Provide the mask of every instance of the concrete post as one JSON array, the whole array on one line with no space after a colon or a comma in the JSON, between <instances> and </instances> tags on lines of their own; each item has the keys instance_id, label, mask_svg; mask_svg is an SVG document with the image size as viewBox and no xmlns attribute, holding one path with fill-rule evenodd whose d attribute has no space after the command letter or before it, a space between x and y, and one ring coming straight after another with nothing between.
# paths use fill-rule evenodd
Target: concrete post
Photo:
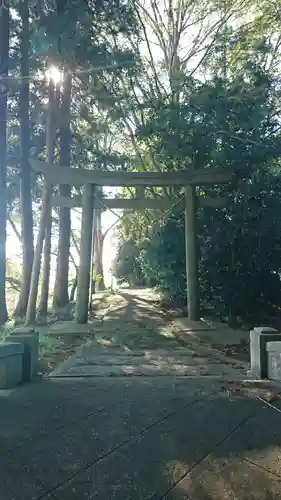
<instances>
[{"instance_id":1,"label":"concrete post","mask_svg":"<svg viewBox=\"0 0 281 500\"><path fill-rule=\"evenodd\" d=\"M13 388L22 382L22 369L23 355L24 347L22 343L14 343L9 342L0 344L0 389L8 389Z\"/></svg>"},{"instance_id":2,"label":"concrete post","mask_svg":"<svg viewBox=\"0 0 281 500\"><path fill-rule=\"evenodd\" d=\"M93 216L94 196L94 186L91 184L85 184L84 186L82 200L82 212L81 231L80 254L80 259L78 275L77 292L75 314L76 324L86 324L88 320L88 311L90 287L91 265L92 235Z\"/></svg>"},{"instance_id":3,"label":"concrete post","mask_svg":"<svg viewBox=\"0 0 281 500\"><path fill-rule=\"evenodd\" d=\"M250 373L251 375L261 379L267 378L268 375L267 358L266 346L268 342L281 340L281 333L275 329L270 327L256 327L250 331L250 358L251 366Z\"/></svg>"},{"instance_id":4,"label":"concrete post","mask_svg":"<svg viewBox=\"0 0 281 500\"><path fill-rule=\"evenodd\" d=\"M200 316L199 280L198 279L198 249L197 242L196 219L196 197L195 188L192 184L185 187L185 238L186 260L187 297L188 314L189 320L199 320Z\"/></svg>"},{"instance_id":5,"label":"concrete post","mask_svg":"<svg viewBox=\"0 0 281 500\"><path fill-rule=\"evenodd\" d=\"M7 342L22 343L24 348L23 354L22 379L25 382L33 380L38 374L39 366L39 334L36 332L26 333L22 332L22 333L15 331L7 338Z\"/></svg>"}]
</instances>

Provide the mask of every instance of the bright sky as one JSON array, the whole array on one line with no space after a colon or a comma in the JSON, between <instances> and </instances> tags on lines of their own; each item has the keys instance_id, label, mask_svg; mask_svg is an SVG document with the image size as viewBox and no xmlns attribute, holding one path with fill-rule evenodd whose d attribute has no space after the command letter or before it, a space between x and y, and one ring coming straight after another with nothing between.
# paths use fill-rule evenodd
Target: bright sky
<instances>
[{"instance_id":1,"label":"bright sky","mask_svg":"<svg viewBox=\"0 0 281 500\"><path fill-rule=\"evenodd\" d=\"M107 233L104 243L103 261L104 275L106 285L110 285L110 269L116 255L117 245L117 240L114 236L115 232L115 225L114 228ZM113 224L118 221L118 217L113 213L109 210L102 213L102 229L103 233ZM79 230L81 225L81 219L76 217L72 213L72 228ZM117 215L122 216L122 211L118 210L114 211ZM115 196L112 193L111 197Z\"/></svg>"},{"instance_id":2,"label":"bright sky","mask_svg":"<svg viewBox=\"0 0 281 500\"><path fill-rule=\"evenodd\" d=\"M117 248L117 240L114 236L114 229L108 233L105 239L104 244L103 262L104 272L104 276L106 285L110 285L110 274L109 272L116 254ZM108 211L102 215L102 225L104 231L113 224L117 219L117 218L112 212ZM121 215L122 215L122 211L115 211Z\"/></svg>"},{"instance_id":3,"label":"bright sky","mask_svg":"<svg viewBox=\"0 0 281 500\"><path fill-rule=\"evenodd\" d=\"M117 246L117 241L114 237L114 229L107 234L104 243L104 252L103 256L104 274L105 281L107 285L110 285L110 269L116 254ZM15 233L8 222L7 227L7 245L6 250L8 259L18 261L21 255L21 246ZM102 229L104 231L119 219L111 211L107 211L102 214ZM72 228L79 231L81 223L79 218L72 212ZM54 273L56 262L54 256L51 263L52 265L52 270ZM17 222L17 227L20 232L20 223ZM117 214L122 215L122 211L116 211ZM52 243L56 244L55 239Z\"/></svg>"}]
</instances>

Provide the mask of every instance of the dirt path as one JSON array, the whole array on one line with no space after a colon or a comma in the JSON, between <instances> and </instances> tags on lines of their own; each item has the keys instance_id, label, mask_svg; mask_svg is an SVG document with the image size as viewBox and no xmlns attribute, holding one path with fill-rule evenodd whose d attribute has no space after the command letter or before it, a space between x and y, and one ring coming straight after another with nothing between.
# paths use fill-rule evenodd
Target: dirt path
<instances>
[{"instance_id":1,"label":"dirt path","mask_svg":"<svg viewBox=\"0 0 281 500\"><path fill-rule=\"evenodd\" d=\"M52 372L50 376L142 376L165 375L190 376L218 376L226 377L245 376L245 366L228 359L201 342L196 332L210 330L209 326L202 323L190 323L191 329L186 328L183 332L182 327L168 315L161 311L157 295L150 289L124 289L104 300L101 308L97 310L91 324L87 325L88 341L77 349L75 353Z\"/></svg>"}]
</instances>

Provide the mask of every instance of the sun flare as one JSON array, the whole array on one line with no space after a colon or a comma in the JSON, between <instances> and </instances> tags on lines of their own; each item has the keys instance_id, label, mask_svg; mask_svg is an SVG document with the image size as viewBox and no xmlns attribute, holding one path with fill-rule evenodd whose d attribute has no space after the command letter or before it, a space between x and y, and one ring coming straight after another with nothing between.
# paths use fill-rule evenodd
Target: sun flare
<instances>
[{"instance_id":1,"label":"sun flare","mask_svg":"<svg viewBox=\"0 0 281 500\"><path fill-rule=\"evenodd\" d=\"M60 83L62 79L62 74L60 70L57 67L53 66L49 68L46 73L48 81L49 80L51 80L56 84Z\"/></svg>"}]
</instances>

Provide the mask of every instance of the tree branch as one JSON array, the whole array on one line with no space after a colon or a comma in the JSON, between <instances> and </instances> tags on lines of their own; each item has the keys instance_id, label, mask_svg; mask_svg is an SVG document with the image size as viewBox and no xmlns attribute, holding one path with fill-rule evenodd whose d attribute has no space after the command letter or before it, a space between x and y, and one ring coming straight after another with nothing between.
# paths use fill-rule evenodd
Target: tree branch
<instances>
[{"instance_id":1,"label":"tree branch","mask_svg":"<svg viewBox=\"0 0 281 500\"><path fill-rule=\"evenodd\" d=\"M16 225L12 219L10 215L10 214L7 215L8 221L9 223L12 228L13 231L21 245L22 245L22 239L21 235L16 226Z\"/></svg>"}]
</instances>

